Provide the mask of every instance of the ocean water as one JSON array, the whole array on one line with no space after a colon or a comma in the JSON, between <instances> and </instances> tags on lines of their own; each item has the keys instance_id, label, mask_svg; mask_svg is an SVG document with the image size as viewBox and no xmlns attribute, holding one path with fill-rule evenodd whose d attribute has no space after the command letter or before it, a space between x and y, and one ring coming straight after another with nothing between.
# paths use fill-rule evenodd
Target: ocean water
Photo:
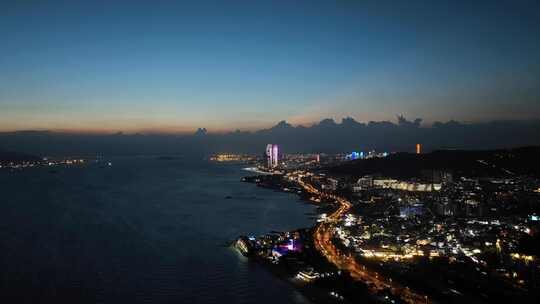
<instances>
[{"instance_id":1,"label":"ocean water","mask_svg":"<svg viewBox=\"0 0 540 304\"><path fill-rule=\"evenodd\" d=\"M112 166L93 163L80 167L58 168L53 173L47 168L36 168L19 171L0 170L0 303L56 303L70 301L74 303L277 303L309 303L306 299L285 282L273 276L260 266L251 262L224 243L242 234L260 234L274 230L281 231L313 225L308 215L314 211L313 207L300 202L295 195L276 192L238 181L247 173L238 165L210 163L200 159L185 159L161 160L155 157L111 158Z\"/></svg>"}]
</instances>

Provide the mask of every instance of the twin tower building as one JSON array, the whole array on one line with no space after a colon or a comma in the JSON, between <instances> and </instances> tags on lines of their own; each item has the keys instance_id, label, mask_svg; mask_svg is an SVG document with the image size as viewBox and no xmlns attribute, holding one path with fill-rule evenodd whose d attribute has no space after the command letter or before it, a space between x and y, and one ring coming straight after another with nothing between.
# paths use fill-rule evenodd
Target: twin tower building
<instances>
[{"instance_id":1,"label":"twin tower building","mask_svg":"<svg viewBox=\"0 0 540 304\"><path fill-rule=\"evenodd\" d=\"M268 144L266 148L266 155L269 169L270 168L274 168L278 166L279 162L279 149L277 144Z\"/></svg>"}]
</instances>

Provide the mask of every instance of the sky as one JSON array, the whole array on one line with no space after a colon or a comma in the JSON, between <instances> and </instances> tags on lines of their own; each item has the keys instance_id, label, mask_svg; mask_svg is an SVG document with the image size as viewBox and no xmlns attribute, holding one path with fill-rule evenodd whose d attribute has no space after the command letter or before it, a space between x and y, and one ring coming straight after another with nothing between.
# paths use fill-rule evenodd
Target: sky
<instances>
[{"instance_id":1,"label":"sky","mask_svg":"<svg viewBox=\"0 0 540 304\"><path fill-rule=\"evenodd\" d=\"M237 129L250 130L268 127L281 120L296 124L309 124L328 117L336 119L349 116L361 121L395 120L397 113L412 118L421 117L427 123L454 119L465 122L540 119L540 4L536 1L226 1L0 1L0 131L27 130L57 130L77 132L192 132L202 126L214 133Z\"/></svg>"}]
</instances>

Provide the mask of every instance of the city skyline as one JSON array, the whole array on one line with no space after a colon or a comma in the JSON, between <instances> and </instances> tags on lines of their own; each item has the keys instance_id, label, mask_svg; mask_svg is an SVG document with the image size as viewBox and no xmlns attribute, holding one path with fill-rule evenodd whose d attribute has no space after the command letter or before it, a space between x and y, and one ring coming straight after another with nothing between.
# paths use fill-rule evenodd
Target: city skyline
<instances>
[{"instance_id":1,"label":"city skyline","mask_svg":"<svg viewBox=\"0 0 540 304\"><path fill-rule=\"evenodd\" d=\"M145 2L141 1L117 2L48 1L3 4L0 20L3 46L0 52L0 66L3 72L0 78L0 131L33 130L49 130L85 133L136 132L161 133L191 133L201 126L215 132L265 129L284 119L295 125L309 125L328 117L336 119L351 117L363 122L392 120L395 114L423 118L425 123L454 120L474 123L495 120L539 119L540 30L537 19L538 4L529 1L468 3L451 1L429 2L415 1L406 3L297 2L293 5L275 2L199 3Z\"/></svg>"},{"instance_id":2,"label":"city skyline","mask_svg":"<svg viewBox=\"0 0 540 304\"><path fill-rule=\"evenodd\" d=\"M329 0L216 0L27 0L0 2L0 224L0 270L0 303L292 303L296 304L359 303L536 303L540 296L540 12L539 0Z\"/></svg>"}]
</instances>

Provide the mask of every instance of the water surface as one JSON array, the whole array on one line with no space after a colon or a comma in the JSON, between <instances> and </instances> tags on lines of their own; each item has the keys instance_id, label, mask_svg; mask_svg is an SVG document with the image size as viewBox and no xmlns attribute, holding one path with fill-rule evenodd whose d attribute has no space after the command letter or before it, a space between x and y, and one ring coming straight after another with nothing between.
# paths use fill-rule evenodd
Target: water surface
<instances>
[{"instance_id":1,"label":"water surface","mask_svg":"<svg viewBox=\"0 0 540 304\"><path fill-rule=\"evenodd\" d=\"M241 234L259 234L274 230L282 231L312 225L306 213L313 212L313 207L298 201L297 196L259 188L239 181L246 172L236 165L210 163L196 159L159 160L155 157L112 158L112 167L92 163L83 167L59 168L55 174L47 168L36 168L19 171L0 170L0 302L29 302L38 303L70 300L79 303L274 303L278 301L286 303L307 303L306 299L285 282L281 281L223 244Z\"/></svg>"}]
</instances>

